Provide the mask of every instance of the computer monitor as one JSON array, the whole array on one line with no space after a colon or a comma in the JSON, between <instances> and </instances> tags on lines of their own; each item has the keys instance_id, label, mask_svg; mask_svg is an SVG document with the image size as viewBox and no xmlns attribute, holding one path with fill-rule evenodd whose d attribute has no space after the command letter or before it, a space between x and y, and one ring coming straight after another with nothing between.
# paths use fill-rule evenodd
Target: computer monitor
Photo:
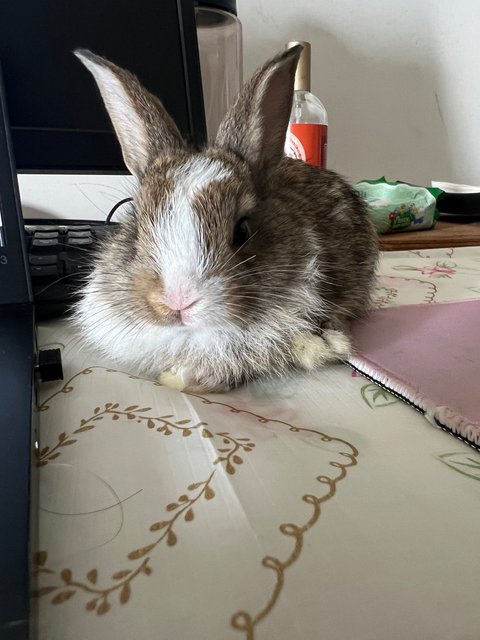
<instances>
[{"instance_id":1,"label":"computer monitor","mask_svg":"<svg viewBox=\"0 0 480 640\"><path fill-rule=\"evenodd\" d=\"M160 97L185 138L193 145L202 146L206 139L206 132L200 68L196 32L194 0L71 0L16 0L0 3L0 51L16 166L19 171L84 172L126 172L118 143L92 78L71 52L78 47L87 48L132 71L150 91Z\"/></svg>"},{"instance_id":2,"label":"computer monitor","mask_svg":"<svg viewBox=\"0 0 480 640\"><path fill-rule=\"evenodd\" d=\"M35 346L34 341L34 317L16 175L16 171L117 173L126 172L120 150L93 79L71 52L77 47L86 47L133 71L150 91L160 97L186 139L193 145L201 146L206 139L206 132L193 0L14 0L0 2L0 60L3 70L5 92L0 88L0 405L2 409L0 432L5 445L0 453L0 541L4 559L0 584L0 638L7 640L23 640L34 637L33 605L30 609L28 540L35 551L35 480L31 484L32 440L35 436L33 415Z\"/></svg>"}]
</instances>

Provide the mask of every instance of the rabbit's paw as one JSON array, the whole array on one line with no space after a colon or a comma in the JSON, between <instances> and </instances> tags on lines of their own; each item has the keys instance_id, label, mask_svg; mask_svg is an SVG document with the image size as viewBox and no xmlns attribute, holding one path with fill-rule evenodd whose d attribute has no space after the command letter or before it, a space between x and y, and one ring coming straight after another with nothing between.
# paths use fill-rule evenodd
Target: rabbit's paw
<instances>
[{"instance_id":1,"label":"rabbit's paw","mask_svg":"<svg viewBox=\"0 0 480 640\"><path fill-rule=\"evenodd\" d=\"M307 370L312 370L325 363L330 359L331 351L326 341L320 336L309 333L305 333L295 337L293 344L293 354L296 364Z\"/></svg>"},{"instance_id":2,"label":"rabbit's paw","mask_svg":"<svg viewBox=\"0 0 480 640\"><path fill-rule=\"evenodd\" d=\"M337 359L342 360L348 358L352 352L352 345L348 336L344 333L338 330L330 329L325 329L321 335L331 350L332 354L332 359Z\"/></svg>"},{"instance_id":3,"label":"rabbit's paw","mask_svg":"<svg viewBox=\"0 0 480 640\"><path fill-rule=\"evenodd\" d=\"M165 386L172 389L179 390L183 390L185 385L183 378L176 372L169 370L161 373L157 378L161 385Z\"/></svg>"},{"instance_id":4,"label":"rabbit's paw","mask_svg":"<svg viewBox=\"0 0 480 640\"><path fill-rule=\"evenodd\" d=\"M228 391L231 387L229 384L218 381L212 376L207 375L198 377L194 375L187 369L181 369L177 370L171 370L163 372L158 376L158 381L163 385L172 389L194 393L222 393Z\"/></svg>"},{"instance_id":5,"label":"rabbit's paw","mask_svg":"<svg viewBox=\"0 0 480 640\"><path fill-rule=\"evenodd\" d=\"M351 348L349 338L339 331L333 330L324 330L321 336L309 333L305 333L296 337L293 343L293 355L297 365L307 370L312 370L326 363L345 358L349 355Z\"/></svg>"}]
</instances>

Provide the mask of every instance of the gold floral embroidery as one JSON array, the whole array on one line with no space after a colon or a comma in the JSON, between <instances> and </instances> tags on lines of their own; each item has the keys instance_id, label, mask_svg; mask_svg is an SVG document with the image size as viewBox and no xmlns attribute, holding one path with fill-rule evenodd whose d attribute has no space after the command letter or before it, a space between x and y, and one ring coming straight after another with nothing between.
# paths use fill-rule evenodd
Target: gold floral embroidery
<instances>
[{"instance_id":1,"label":"gold floral embroidery","mask_svg":"<svg viewBox=\"0 0 480 640\"><path fill-rule=\"evenodd\" d=\"M38 405L37 410L41 412L48 410L50 407L50 403L53 399L61 394L66 394L71 393L74 389L72 382L82 375L88 375L99 369L109 373L120 373L126 376L130 379L149 381L154 386L161 386L159 382L152 380L143 378L124 372L99 366L94 366L92 367L88 367L72 376L68 381L63 384L61 388L49 396Z\"/></svg>"},{"instance_id":2,"label":"gold floral embroidery","mask_svg":"<svg viewBox=\"0 0 480 640\"><path fill-rule=\"evenodd\" d=\"M99 616L107 613L112 606L108 596L118 591L120 605L129 601L132 581L141 574L151 575L152 569L149 563L151 557L146 557L136 569L122 570L113 573L112 578L116 583L103 589L95 586L98 578L98 572L95 568L86 574L87 580L74 580L71 569L63 568L58 574L44 566L47 559L47 551L40 551L35 556L36 574L45 573L60 577L63 584L51 584L40 587L33 592L34 598L54 594L50 602L55 605L64 603L79 591L96 595L85 604L86 611L95 611ZM177 535L174 530L174 526L182 515L185 522L194 521L194 504L202 497L208 501L215 497L215 492L211 486L216 470L214 468L207 480L189 484L186 493L180 495L177 500L166 505L166 511L173 513L172 518L154 522L149 528L150 532L163 531L154 542L133 550L127 554L128 560L133 561L143 558L149 554L164 540L170 548L177 544ZM246 453L251 452L256 445L248 438L236 438L225 432L213 434L207 430L208 434L202 436L212 438L220 436L224 445L229 445L217 449L220 454L212 463L215 465L224 463L227 473L235 474L235 465L242 465L243 459L237 454L241 450ZM189 498L188 492L198 492ZM128 411L134 411L135 407L129 407ZM190 421L183 420L183 424Z\"/></svg>"},{"instance_id":3,"label":"gold floral embroidery","mask_svg":"<svg viewBox=\"0 0 480 640\"><path fill-rule=\"evenodd\" d=\"M288 427L293 433L307 432L318 435L325 442L336 442L347 446L347 451L342 451L338 454L346 459L345 463L330 461L329 466L339 469L339 473L332 477L324 475L317 476L316 480L327 487L327 492L318 496L310 494L303 495L302 500L313 507L313 514L304 524L286 523L281 524L279 528L281 533L294 539L293 549L289 556L283 561L272 556L265 556L262 561L262 566L273 571L275 575L275 582L270 596L265 604L257 613L253 615L245 611L239 611L232 616L231 624L234 629L244 632L246 640L254 640L257 625L272 611L284 586L286 570L296 562L300 556L303 549L304 536L319 520L321 513L321 505L332 498L336 492L338 482L346 477L348 468L356 465L359 452L352 444L343 439L328 435L313 429L297 427L281 420L265 417L246 410L242 410L225 403L211 400L200 396L196 396L202 403L220 405L228 409L233 413L245 413L257 419L261 424L274 423L281 424Z\"/></svg>"},{"instance_id":4,"label":"gold floral embroidery","mask_svg":"<svg viewBox=\"0 0 480 640\"><path fill-rule=\"evenodd\" d=\"M189 418L177 421L172 421L173 415L160 416L142 415L152 410L152 407L141 407L137 405L130 405L123 409L119 409L119 403L106 403L104 408L96 407L88 418L81 419L78 427L69 434L63 432L59 435L57 444L51 448L47 445L41 448L38 455L37 466L44 466L60 456L59 448L73 444L78 441L71 436L95 429L95 423L109 416L114 420L118 420L123 417L130 421L134 421L139 424L143 423L150 429L154 429L158 432L169 437L174 431L180 431L184 437L190 436L194 430L204 427L201 433L203 437L212 437L211 432L206 428L208 423L202 422L193 423Z\"/></svg>"},{"instance_id":5,"label":"gold floral embroidery","mask_svg":"<svg viewBox=\"0 0 480 640\"><path fill-rule=\"evenodd\" d=\"M140 415L153 409L149 407L140 407L140 405L131 405L119 410L119 403L106 403L104 408L96 407L88 418L81 419L78 427L69 434L65 432L59 433L57 443L53 446L43 446L37 453L37 466L44 466L56 459L62 454L59 448L72 445L78 441L71 436L95 429L95 422L101 421L106 416L111 416L112 420L117 420L124 416L129 421L135 421L140 424L145 423L148 429L154 429L167 436L171 435L175 430L182 432L183 437L188 437L196 430L203 426L201 434L203 438L210 438L214 435L206 428L208 424L202 421L192 424L191 419L184 419L172 422L173 415L160 416ZM83 370L73 376L56 392L50 396L39 405L38 411L47 411L50 407L50 402L59 394L72 392L74 388L71 382L79 376L91 374L94 369L100 369L110 373L120 373L127 376L131 379L137 379L147 381L156 386L161 386L160 383L112 369L105 369L101 367L92 367ZM235 473L234 467L227 461L226 472ZM238 444L230 457L235 456L242 445ZM225 444L229 444L228 434L216 434L224 437ZM224 459L220 457L216 462Z\"/></svg>"},{"instance_id":6,"label":"gold floral embroidery","mask_svg":"<svg viewBox=\"0 0 480 640\"><path fill-rule=\"evenodd\" d=\"M309 519L302 525L292 523L284 523L280 525L279 529L282 534L293 538L293 548L289 556L283 560L272 556L265 556L262 560L262 566L274 572L274 583L271 594L264 605L257 613L253 615L245 611L238 611L231 617L231 624L234 629L244 632L246 640L254 640L257 625L272 611L284 586L286 570L296 562L302 553L305 534L317 523L321 514L321 505L332 498L336 492L336 486L339 481L346 477L347 468L357 464L358 451L351 445L352 453L340 453L350 461L343 464L331 461L330 466L340 469L340 473L333 477L322 475L317 477L317 481L326 486L327 491L319 496L307 494L302 497L303 501L312 506L313 512Z\"/></svg>"},{"instance_id":7,"label":"gold floral embroidery","mask_svg":"<svg viewBox=\"0 0 480 640\"><path fill-rule=\"evenodd\" d=\"M111 607L109 596L118 591L120 604L129 602L132 581L139 575L151 575L150 554L165 539L167 546L174 547L177 541L177 534L173 529L182 515L186 523L194 520L194 505L202 496L207 500L214 498L215 493L211 485L216 473L214 468L207 480L189 484L186 492L178 497L177 501L166 505L166 510L172 517L154 522L149 528L151 532L162 531L160 535L154 542L133 550L126 557L131 561L144 559L135 569L121 569L112 574L113 585L103 589L97 588L98 570L92 569L86 575L86 580L74 580L71 569L62 569L58 574L45 566L47 555L46 551L40 551L37 555L37 573L59 577L62 583L40 587L34 594L39 597L54 594L51 603L60 604L67 601L79 591L89 594L94 594L94 598L87 601L85 608L100 615L107 613ZM322 512L321 506L335 495L338 482L346 477L348 468L357 464L358 450L346 440L325 434L315 429L295 426L285 421L267 417L195 394L185 393L205 404L223 406L233 413L249 415L262 424L276 424L284 426L294 433L312 433L324 442L336 442L346 449L338 453L346 462L330 461L329 466L340 471L332 476L320 475L315 479L327 489L319 495L307 494L302 497L304 503L312 507L314 513L302 524L284 523L279 526L280 533L293 539L292 552L284 560L271 556L264 556L261 566L274 572L274 583L270 594L263 605L253 614L242 610L235 613L230 620L233 628L244 633L246 640L254 640L257 626L273 609L284 587L287 571L299 558L303 549L304 537L318 521ZM114 420L121 416L141 423L166 435L170 435L175 431L187 437L195 430L202 428L202 437L221 438L225 447L217 448L218 455L212 465L224 464L229 475L235 473L235 465L242 465L243 459L238 452L251 452L256 445L248 438L236 438L225 431L212 433L203 422L191 425L190 421L183 420L175 421L172 416L153 417L145 414L151 408L132 405L120 410L118 403L107 403L104 409L97 407L89 417L72 433L79 434L95 428L96 419L111 415ZM88 375L95 369L122 374L134 379L138 378L120 371L98 367L92 367L76 374L59 390L42 403L39 410L46 411L51 401L61 393L70 393L73 389L72 381L81 375ZM58 449L72 438L63 432L54 448L44 451L42 460L49 460L58 453ZM158 382L148 381L153 385L160 386Z\"/></svg>"},{"instance_id":8,"label":"gold floral embroidery","mask_svg":"<svg viewBox=\"0 0 480 640\"><path fill-rule=\"evenodd\" d=\"M95 568L87 572L86 580L74 579L72 572L69 568L62 569L57 576L64 584L50 584L37 589L32 593L33 597L40 597L55 593L51 600L51 604L56 605L66 602L80 590L89 595L94 595L94 599L89 599L85 606L87 611L96 611L98 615L103 615L112 608L108 597L115 592L119 592L119 600L120 604L126 604L130 598L131 590L130 584L140 574L150 575L152 570L148 565L148 556L137 568L117 571L110 577L116 582L111 587L103 589L97 587L98 572ZM43 551L36 555L42 555L41 563L37 563L36 573L45 573L57 575L54 571L44 566L48 557L47 552Z\"/></svg>"}]
</instances>

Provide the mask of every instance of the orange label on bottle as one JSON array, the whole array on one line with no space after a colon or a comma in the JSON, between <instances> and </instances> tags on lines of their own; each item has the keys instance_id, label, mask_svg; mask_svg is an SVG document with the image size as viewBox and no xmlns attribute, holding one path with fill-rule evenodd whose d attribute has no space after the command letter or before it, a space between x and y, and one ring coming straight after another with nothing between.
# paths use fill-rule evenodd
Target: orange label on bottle
<instances>
[{"instance_id":1,"label":"orange label on bottle","mask_svg":"<svg viewBox=\"0 0 480 640\"><path fill-rule=\"evenodd\" d=\"M292 158L296 158L324 169L326 165L328 126L323 124L290 123L288 128L285 146L285 151L286 155Z\"/></svg>"}]
</instances>

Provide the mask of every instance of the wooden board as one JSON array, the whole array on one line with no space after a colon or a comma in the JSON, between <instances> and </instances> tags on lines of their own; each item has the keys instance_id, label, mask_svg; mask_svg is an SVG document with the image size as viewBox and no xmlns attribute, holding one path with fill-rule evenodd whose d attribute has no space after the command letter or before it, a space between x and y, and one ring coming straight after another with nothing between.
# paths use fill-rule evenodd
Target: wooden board
<instances>
[{"instance_id":1,"label":"wooden board","mask_svg":"<svg viewBox=\"0 0 480 640\"><path fill-rule=\"evenodd\" d=\"M411 249L434 248L461 246L471 246L480 245L480 222L464 223L457 223L442 221L438 221L434 228L430 230L407 232L401 232L379 235L380 249L384 251L407 250Z\"/></svg>"}]
</instances>

